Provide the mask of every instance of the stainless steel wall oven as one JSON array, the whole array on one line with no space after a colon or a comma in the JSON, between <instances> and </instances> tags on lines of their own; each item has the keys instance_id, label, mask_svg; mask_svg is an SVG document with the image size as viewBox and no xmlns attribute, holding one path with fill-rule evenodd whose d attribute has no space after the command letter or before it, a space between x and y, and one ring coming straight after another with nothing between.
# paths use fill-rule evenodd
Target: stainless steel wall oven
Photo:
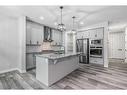
<instances>
[{"instance_id":1,"label":"stainless steel wall oven","mask_svg":"<svg viewBox=\"0 0 127 95\"><path fill-rule=\"evenodd\" d=\"M103 56L103 47L101 46L90 46L90 57L97 57L102 58Z\"/></svg>"}]
</instances>

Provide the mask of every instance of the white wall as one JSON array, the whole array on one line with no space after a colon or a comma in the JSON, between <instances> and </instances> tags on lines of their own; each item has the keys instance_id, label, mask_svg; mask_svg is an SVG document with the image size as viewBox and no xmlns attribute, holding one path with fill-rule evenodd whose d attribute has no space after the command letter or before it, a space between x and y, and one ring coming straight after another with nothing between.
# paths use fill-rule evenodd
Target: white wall
<instances>
[{"instance_id":1,"label":"white wall","mask_svg":"<svg viewBox=\"0 0 127 95\"><path fill-rule=\"evenodd\" d=\"M18 24L18 20L15 18L8 17L4 16L0 16L0 73L11 70L17 68L18 63L17 65L18 61L19 63L19 42L18 37L19 39Z\"/></svg>"},{"instance_id":2,"label":"white wall","mask_svg":"<svg viewBox=\"0 0 127 95\"><path fill-rule=\"evenodd\" d=\"M25 35L26 31L25 24L25 20L26 20L24 16L18 17L11 17L7 16L3 15L5 16L0 16L0 73L2 73L14 70L19 70L21 72L25 72L25 43L26 39Z\"/></svg>"}]
</instances>

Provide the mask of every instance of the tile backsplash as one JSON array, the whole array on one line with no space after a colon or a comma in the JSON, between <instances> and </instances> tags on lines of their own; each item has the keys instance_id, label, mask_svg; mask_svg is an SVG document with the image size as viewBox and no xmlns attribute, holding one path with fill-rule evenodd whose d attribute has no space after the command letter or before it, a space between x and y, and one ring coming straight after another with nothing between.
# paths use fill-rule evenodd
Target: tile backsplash
<instances>
[{"instance_id":1,"label":"tile backsplash","mask_svg":"<svg viewBox=\"0 0 127 95\"><path fill-rule=\"evenodd\" d=\"M27 46L26 48L26 52L40 52L44 50L52 50L56 51L60 50L60 47L56 46L52 46L50 42L44 42L40 45L42 46Z\"/></svg>"}]
</instances>

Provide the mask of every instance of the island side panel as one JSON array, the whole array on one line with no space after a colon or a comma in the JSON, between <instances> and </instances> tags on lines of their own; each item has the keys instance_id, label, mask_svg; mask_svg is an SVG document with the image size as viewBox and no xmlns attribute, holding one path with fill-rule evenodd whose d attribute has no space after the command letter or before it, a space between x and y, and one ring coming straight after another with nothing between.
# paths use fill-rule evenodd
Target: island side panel
<instances>
[{"instance_id":1,"label":"island side panel","mask_svg":"<svg viewBox=\"0 0 127 95\"><path fill-rule=\"evenodd\" d=\"M36 79L43 83L44 85L49 86L48 79L48 59L46 58L36 56Z\"/></svg>"},{"instance_id":2,"label":"island side panel","mask_svg":"<svg viewBox=\"0 0 127 95\"><path fill-rule=\"evenodd\" d=\"M58 81L70 73L78 68L79 66L78 56L76 55L77 56L65 57L67 58L58 59L58 62L55 64L51 63L53 62L53 60L49 60L49 73L48 71L49 75L49 86Z\"/></svg>"}]
</instances>

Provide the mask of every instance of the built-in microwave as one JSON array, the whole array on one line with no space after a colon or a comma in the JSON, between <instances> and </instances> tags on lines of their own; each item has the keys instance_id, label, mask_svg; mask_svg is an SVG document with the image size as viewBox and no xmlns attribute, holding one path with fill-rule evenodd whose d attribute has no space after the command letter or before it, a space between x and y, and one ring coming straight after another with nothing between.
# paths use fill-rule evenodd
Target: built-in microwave
<instances>
[{"instance_id":1,"label":"built-in microwave","mask_svg":"<svg viewBox=\"0 0 127 95\"><path fill-rule=\"evenodd\" d=\"M90 42L91 45L102 45L103 44L103 40L101 39L91 39Z\"/></svg>"}]
</instances>

